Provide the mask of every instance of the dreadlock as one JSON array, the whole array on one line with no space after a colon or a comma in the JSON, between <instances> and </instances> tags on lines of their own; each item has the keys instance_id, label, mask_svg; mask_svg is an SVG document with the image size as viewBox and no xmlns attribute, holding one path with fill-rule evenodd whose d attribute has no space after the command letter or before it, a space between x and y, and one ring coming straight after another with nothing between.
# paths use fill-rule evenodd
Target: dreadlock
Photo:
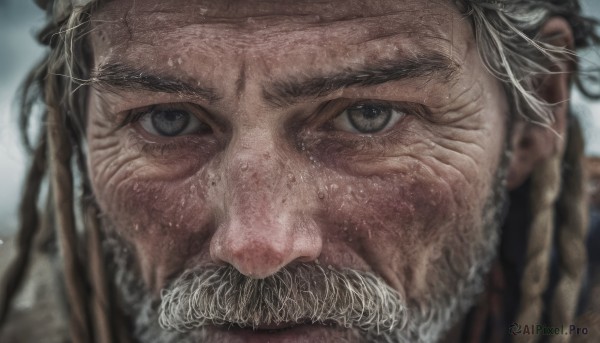
<instances>
[{"instance_id":1,"label":"dreadlock","mask_svg":"<svg viewBox=\"0 0 600 343\"><path fill-rule=\"evenodd\" d=\"M96 342L100 343L125 342L129 340L112 297L105 270L105 257L102 251L102 237L99 227L99 211L92 200L82 144L85 124L85 101L86 91L79 81L87 78L89 71L89 50L84 36L89 32L89 15L95 5L64 7L64 2L41 2L49 14L49 23L40 33L38 38L41 43L50 46L50 52L28 76L24 83L21 98L20 126L25 147L32 153L32 162L25 184L25 189L20 208L20 223L17 256L8 269L4 277L0 294L0 327L6 321L12 300L23 281L29 262L35 237L40 227L38 204L43 182L47 179L50 210L44 214L49 227L56 229L62 257L66 292L70 313L70 336L73 343ZM34 108L43 98L44 108L40 120L39 138L33 144L27 133ZM75 201L76 189L82 193L80 202ZM78 176L80 184L74 185Z\"/></svg>"},{"instance_id":2,"label":"dreadlock","mask_svg":"<svg viewBox=\"0 0 600 343\"><path fill-rule=\"evenodd\" d=\"M529 201L532 220L529 231L524 269L521 280L521 296L517 319L518 323L530 324L540 322L544 308L542 299L548 287L550 259L556 241L559 263L559 280L549 308L549 319L553 325L573 323L583 276L587 266L585 243L588 217L584 187L585 181L583 170L583 137L578 121L571 114L564 144L555 148L555 155L537 167L532 176ZM532 123L548 126L554 120L552 111L555 104L550 104L537 97L534 91L539 78L553 73L552 66L565 61L576 61L576 54L563 48L553 46L541 40L538 34L546 21L553 16L561 16L569 22L573 32L576 50L600 44L600 39L595 32L596 21L582 16L578 1L543 1L535 0L521 1L507 0L503 1L469 1L467 6L472 16L482 59L490 71L501 80L510 99L513 113ZM600 98L600 94L595 95L586 89L583 77L590 74L581 72L575 75L575 83L583 94L591 98ZM517 340L532 342L537 340L538 336L516 336ZM569 341L569 336L552 337L552 341Z\"/></svg>"},{"instance_id":3,"label":"dreadlock","mask_svg":"<svg viewBox=\"0 0 600 343\"><path fill-rule=\"evenodd\" d=\"M98 209L90 189L85 160L84 130L86 121L86 81L90 76L90 49L85 35L91 30L90 17L100 1L74 0L35 0L48 14L48 24L39 35L38 40L50 48L49 53L27 77L22 89L20 123L24 144L30 152L31 161L19 210L20 224L17 242L17 255L4 276L0 290L0 329L8 317L12 300L23 282L41 222L53 220L63 261L64 279L70 311L70 334L73 342L127 342L131 340L125 327L118 306L119 300L111 282L107 281ZM582 133L577 120L571 116L564 146L557 148L554 156L537 167L533 174L530 192L530 208L533 218L530 229L524 273L521 285L521 302L517 319L525 323L536 323L544 310L541 298L548 287L549 261L555 238L559 259L560 278L550 307L552 323L572 323L586 263L585 244L587 217L584 186ZM576 50L600 44L600 38L594 31L597 22L582 16L578 0L458 0L473 26L481 57L489 71L503 82L514 117L547 127L553 121L553 104L549 104L536 96L535 90L542 76L551 73L551 66L565 59L577 62L575 53L543 42L537 36L544 23L552 16L561 16L569 22L574 32ZM45 181L48 185L49 209L40 221L39 197ZM600 98L585 88L584 73L578 73L573 80L585 96ZM43 101L40 121L31 121L35 106ZM38 137L33 143L28 133L34 124L39 128Z\"/></svg>"}]
</instances>

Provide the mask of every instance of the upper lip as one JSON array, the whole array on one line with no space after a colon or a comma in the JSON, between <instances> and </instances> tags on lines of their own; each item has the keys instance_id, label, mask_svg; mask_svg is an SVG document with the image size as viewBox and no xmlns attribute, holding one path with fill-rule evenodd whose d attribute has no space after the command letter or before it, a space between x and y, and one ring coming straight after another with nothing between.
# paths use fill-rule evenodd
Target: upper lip
<instances>
[{"instance_id":1,"label":"upper lip","mask_svg":"<svg viewBox=\"0 0 600 343\"><path fill-rule=\"evenodd\" d=\"M311 324L310 321L301 321L297 322L292 322L270 323L262 323L258 325L252 327L248 326L241 327L242 329L261 330L283 330L292 328L298 326L309 324ZM232 326L235 327L239 327L241 326L235 325Z\"/></svg>"},{"instance_id":2,"label":"upper lip","mask_svg":"<svg viewBox=\"0 0 600 343\"><path fill-rule=\"evenodd\" d=\"M269 324L261 324L254 327L255 330L277 330L286 329L305 324L306 323L300 322L301 323L295 322L284 322L277 324L273 323Z\"/></svg>"}]
</instances>

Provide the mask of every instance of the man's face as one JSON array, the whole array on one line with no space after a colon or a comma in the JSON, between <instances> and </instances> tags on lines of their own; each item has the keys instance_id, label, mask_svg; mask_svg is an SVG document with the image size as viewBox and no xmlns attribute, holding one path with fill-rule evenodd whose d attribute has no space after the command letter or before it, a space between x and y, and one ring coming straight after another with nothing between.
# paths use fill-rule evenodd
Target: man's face
<instances>
[{"instance_id":1,"label":"man's face","mask_svg":"<svg viewBox=\"0 0 600 343\"><path fill-rule=\"evenodd\" d=\"M115 233L130 247L130 255L150 295L154 297L185 271L225 265L252 279L264 279L285 269L304 264L359 271L376 277L395 290L409 313L449 303L467 288L485 268L480 261L489 259L494 232L490 213L505 140L507 102L499 83L484 70L469 23L449 1L392 0L388 1L111 1L94 13L91 33L96 81L90 93L87 131L91 179L98 203ZM272 342L332 342L355 339L347 329L335 326L258 323L257 330L227 330L225 326L205 326L205 341L232 342L265 341L265 336ZM446 318L435 318L446 328Z\"/></svg>"}]
</instances>

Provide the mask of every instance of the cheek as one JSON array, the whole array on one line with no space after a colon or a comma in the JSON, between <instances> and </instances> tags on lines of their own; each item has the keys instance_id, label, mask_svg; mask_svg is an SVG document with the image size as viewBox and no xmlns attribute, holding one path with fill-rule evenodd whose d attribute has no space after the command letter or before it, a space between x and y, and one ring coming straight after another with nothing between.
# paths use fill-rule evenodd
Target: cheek
<instances>
[{"instance_id":1,"label":"cheek","mask_svg":"<svg viewBox=\"0 0 600 343\"><path fill-rule=\"evenodd\" d=\"M413 237L422 240L429 240L440 233L440 227L456 219L456 213L467 205L464 198L458 195L453 191L461 184L449 184L447 180L432 178L418 172L400 174L392 176L372 176L351 181L343 180L339 183L333 183L326 188L329 192L330 199L327 216L337 225L346 225L368 227L371 235L378 234L395 235L399 237ZM416 166L413 170L421 170ZM419 226L419 230L414 229Z\"/></svg>"},{"instance_id":2,"label":"cheek","mask_svg":"<svg viewBox=\"0 0 600 343\"><path fill-rule=\"evenodd\" d=\"M173 271L194 263L195 259L201 258L197 252L209 251L207 246L213 225L211 213L205 199L207 194L211 192L209 182L198 180L209 179L201 176L194 180L170 181L143 180L133 175L114 187L110 185L96 185L99 194L105 195L100 201L102 211L120 236L132 244L146 284L152 289L156 290L161 288L164 281L169 279Z\"/></svg>"},{"instance_id":3,"label":"cheek","mask_svg":"<svg viewBox=\"0 0 600 343\"><path fill-rule=\"evenodd\" d=\"M100 134L103 128L88 129L89 152L88 163L92 185L96 199L106 219L117 234L132 245L144 279L151 289L160 289L162 280L167 280L175 266L181 267L193 262L191 257L196 258L199 251L209 251L204 246L208 240L213 221L206 199L211 196L217 178L211 174L203 172L204 168L198 167L199 159L178 162L172 158L169 163L148 158L134 148L128 148L127 139L119 137Z\"/></svg>"},{"instance_id":4,"label":"cheek","mask_svg":"<svg viewBox=\"0 0 600 343\"><path fill-rule=\"evenodd\" d=\"M403 170L387 175L373 175L366 177L351 179L341 179L325 187L328 192L327 212L324 216L329 222L325 225L334 229L329 232L330 240L350 247L377 273L408 298L417 298L427 291L428 285L427 274L435 271L433 267L434 261L444 257L444 251L450 245L457 245L460 240L462 247L467 247L470 239L479 239L482 208L486 193L478 192L483 181L474 179L469 182L463 177L447 170L431 173L432 168L425 167L419 162L407 160L403 165Z\"/></svg>"}]
</instances>

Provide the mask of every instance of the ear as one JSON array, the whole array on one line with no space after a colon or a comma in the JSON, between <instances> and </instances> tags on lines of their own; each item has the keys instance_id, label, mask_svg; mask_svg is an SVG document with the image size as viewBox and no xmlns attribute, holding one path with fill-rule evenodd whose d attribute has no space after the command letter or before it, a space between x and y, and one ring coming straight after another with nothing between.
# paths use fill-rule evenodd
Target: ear
<instances>
[{"instance_id":1,"label":"ear","mask_svg":"<svg viewBox=\"0 0 600 343\"><path fill-rule=\"evenodd\" d=\"M520 186L530 175L540 162L551 157L559 151L565 143L564 137L567 126L571 79L571 75L574 69L574 63L566 58L565 60L549 67L553 74L543 76L536 91L539 97L549 103L554 104L553 111L555 121L547 128L534 123L529 123L522 120L515 124L511 139L513 149L507 179L507 189L512 190ZM563 47L573 50L574 46L573 32L568 22L560 17L553 17L546 22L540 32L540 40L558 47Z\"/></svg>"}]
</instances>

